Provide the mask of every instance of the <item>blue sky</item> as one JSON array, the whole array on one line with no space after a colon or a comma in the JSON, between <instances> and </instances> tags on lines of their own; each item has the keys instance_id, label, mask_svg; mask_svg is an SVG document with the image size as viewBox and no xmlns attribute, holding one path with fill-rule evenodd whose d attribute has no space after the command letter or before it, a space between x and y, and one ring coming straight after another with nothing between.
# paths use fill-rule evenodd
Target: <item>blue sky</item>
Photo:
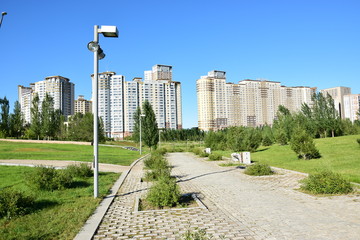
<instances>
[{"instance_id":1,"label":"blue sky","mask_svg":"<svg viewBox=\"0 0 360 240\"><path fill-rule=\"evenodd\" d=\"M143 77L143 71L148 70L155 64L173 65L173 79L182 83L183 124L185 128L197 127L196 80L201 76L212 70L227 71L227 82L237 82L246 78L278 81L287 86L309 86L321 89L339 86L352 87L352 93L360 93L360 0L283 0L224 0L220 1L208 0L112 0L95 1L91 0L2 0L0 4L0 12L7 12L0 30L1 53L0 58L0 98L5 96L10 100L12 107L17 98L17 85L27 86L48 76L60 75L68 78L75 83L75 95L84 95L87 99L91 98L91 76L93 69L93 54L86 49L87 43L93 39L93 25L117 25L120 35L118 39L100 37L100 44L106 54L106 58L100 61L100 71L112 71L125 76L129 82L134 77Z\"/></svg>"}]
</instances>

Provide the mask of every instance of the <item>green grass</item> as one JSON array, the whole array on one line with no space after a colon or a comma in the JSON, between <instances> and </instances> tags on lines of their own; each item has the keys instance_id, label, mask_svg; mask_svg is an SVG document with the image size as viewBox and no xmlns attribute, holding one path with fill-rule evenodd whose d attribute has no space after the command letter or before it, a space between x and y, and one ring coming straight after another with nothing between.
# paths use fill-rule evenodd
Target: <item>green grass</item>
<instances>
[{"instance_id":1,"label":"green grass","mask_svg":"<svg viewBox=\"0 0 360 240\"><path fill-rule=\"evenodd\" d=\"M295 153L291 150L289 145L283 146L275 145L267 147L260 147L257 152L251 154L251 160L257 162L269 164L271 166L277 167L308 173L315 173L321 170L330 170L334 172L339 173L349 181L360 183L360 149L359 145L356 141L356 139L360 138L360 135L354 135L352 136L347 136L331 138L315 139L315 143L322 156L320 159L304 160L298 159ZM230 157L231 151L218 151L225 156Z\"/></svg>"},{"instance_id":2,"label":"green grass","mask_svg":"<svg viewBox=\"0 0 360 240\"><path fill-rule=\"evenodd\" d=\"M38 191L34 192L24 181L24 174L35 170L34 168L26 167L0 166L0 189L6 187L12 186L12 187L23 191L36 197L36 208L34 212L30 214L8 220L0 219L0 239L73 239L85 222L95 209L101 200L93 198L93 178L77 179L72 188L67 189L60 191ZM99 191L101 196L105 196L119 175L114 173L100 173L99 180Z\"/></svg>"},{"instance_id":3,"label":"green grass","mask_svg":"<svg viewBox=\"0 0 360 240\"><path fill-rule=\"evenodd\" d=\"M78 161L93 162L93 146L87 145L61 144L32 143L25 143L0 141L0 159L19 159L42 160L65 160ZM115 147L99 146L99 163L107 163L128 166L139 157L139 152L127 150L119 147Z\"/></svg>"}]
</instances>

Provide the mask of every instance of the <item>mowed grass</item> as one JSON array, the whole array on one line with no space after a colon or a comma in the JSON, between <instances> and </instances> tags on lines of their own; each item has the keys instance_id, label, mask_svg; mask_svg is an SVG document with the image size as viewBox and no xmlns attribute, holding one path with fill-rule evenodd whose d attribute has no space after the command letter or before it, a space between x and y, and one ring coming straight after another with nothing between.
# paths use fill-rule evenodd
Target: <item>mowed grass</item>
<instances>
[{"instance_id":1,"label":"mowed grass","mask_svg":"<svg viewBox=\"0 0 360 240\"><path fill-rule=\"evenodd\" d=\"M306 173L315 173L324 170L330 170L339 173L350 181L360 183L360 149L359 145L356 141L356 139L360 138L360 135L353 135L351 136L346 136L331 138L315 139L314 141L322 156L320 159L304 160L298 159L295 153L291 149L289 145L281 146L276 144L269 147L260 147L256 152L251 154L251 160L255 162L265 163L275 167L278 167L293 170ZM223 152L224 155L230 157L231 152Z\"/></svg>"},{"instance_id":2,"label":"mowed grass","mask_svg":"<svg viewBox=\"0 0 360 240\"><path fill-rule=\"evenodd\" d=\"M7 187L11 187L22 191L29 195L36 196L35 208L33 213L23 216L13 218L9 220L4 219L0 219L0 239L8 240L13 239L73 239L80 230L84 223L93 212L99 203L101 199L93 199L93 178L77 179L71 188L63 190L49 191L35 191L27 185L24 178L25 174L35 170L34 168L28 167L0 166L0 189ZM119 174L113 173L100 173L99 178L99 192L101 196L105 196L113 184L119 176Z\"/></svg>"},{"instance_id":3,"label":"mowed grass","mask_svg":"<svg viewBox=\"0 0 360 240\"><path fill-rule=\"evenodd\" d=\"M0 159L19 159L42 160L61 160L78 161L93 162L93 146L87 145L61 144L33 143L10 142L0 141ZM99 146L99 163L107 163L128 166L139 157L139 152L135 151L132 151L118 147Z\"/></svg>"}]
</instances>

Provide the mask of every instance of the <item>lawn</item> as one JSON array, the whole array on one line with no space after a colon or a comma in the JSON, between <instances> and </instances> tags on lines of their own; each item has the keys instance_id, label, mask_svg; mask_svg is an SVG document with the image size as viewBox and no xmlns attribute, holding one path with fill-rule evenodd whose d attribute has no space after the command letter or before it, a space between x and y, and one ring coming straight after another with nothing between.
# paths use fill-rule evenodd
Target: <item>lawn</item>
<instances>
[{"instance_id":1,"label":"lawn","mask_svg":"<svg viewBox=\"0 0 360 240\"><path fill-rule=\"evenodd\" d=\"M32 143L11 142L0 141L0 159L19 159L42 160L61 160L80 161L93 162L93 146L87 145L61 144ZM107 163L128 166L139 157L139 152L127 150L119 147L99 146L99 163Z\"/></svg>"},{"instance_id":2,"label":"lawn","mask_svg":"<svg viewBox=\"0 0 360 240\"><path fill-rule=\"evenodd\" d=\"M331 138L315 139L315 143L322 156L320 159L304 160L298 159L295 153L291 149L289 145L281 146L276 144L269 147L260 147L256 152L251 154L251 160L255 162L267 163L272 166L308 173L314 173L320 170L327 169L339 173L352 182L360 183L360 149L359 145L356 141L356 139L360 138L360 135L353 135L351 136L346 136ZM225 156L230 157L231 152L218 152L221 153Z\"/></svg>"},{"instance_id":3,"label":"lawn","mask_svg":"<svg viewBox=\"0 0 360 240\"><path fill-rule=\"evenodd\" d=\"M24 179L24 175L29 172L34 171L34 168L26 167L0 166L0 189L10 186L31 195L36 196L36 200L34 212L27 215L13 218L9 220L4 219L0 219L0 239L73 239L88 218L93 212L99 203L101 199L93 199L93 178L78 179L72 187L64 190L46 191L32 190L26 183ZM101 196L105 196L113 184L119 176L119 174L111 173L100 173L99 180L99 191Z\"/></svg>"}]
</instances>

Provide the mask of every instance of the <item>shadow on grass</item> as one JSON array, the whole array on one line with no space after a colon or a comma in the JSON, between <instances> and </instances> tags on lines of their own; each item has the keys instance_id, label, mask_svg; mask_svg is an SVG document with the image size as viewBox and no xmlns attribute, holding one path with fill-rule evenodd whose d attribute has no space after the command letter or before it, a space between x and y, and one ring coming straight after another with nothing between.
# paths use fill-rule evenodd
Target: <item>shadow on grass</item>
<instances>
[{"instance_id":1,"label":"shadow on grass","mask_svg":"<svg viewBox=\"0 0 360 240\"><path fill-rule=\"evenodd\" d=\"M50 208L60 204L56 201L44 200L37 200L39 201L35 201L34 205L32 209L34 210L32 211L38 211L42 210L46 208Z\"/></svg>"},{"instance_id":2,"label":"shadow on grass","mask_svg":"<svg viewBox=\"0 0 360 240\"><path fill-rule=\"evenodd\" d=\"M254 151L257 152L262 152L267 150L271 148L269 147L266 148Z\"/></svg>"},{"instance_id":3,"label":"shadow on grass","mask_svg":"<svg viewBox=\"0 0 360 240\"><path fill-rule=\"evenodd\" d=\"M91 184L85 181L81 180L77 180L73 182L70 186L70 188L86 188L90 186L91 186Z\"/></svg>"}]
</instances>

